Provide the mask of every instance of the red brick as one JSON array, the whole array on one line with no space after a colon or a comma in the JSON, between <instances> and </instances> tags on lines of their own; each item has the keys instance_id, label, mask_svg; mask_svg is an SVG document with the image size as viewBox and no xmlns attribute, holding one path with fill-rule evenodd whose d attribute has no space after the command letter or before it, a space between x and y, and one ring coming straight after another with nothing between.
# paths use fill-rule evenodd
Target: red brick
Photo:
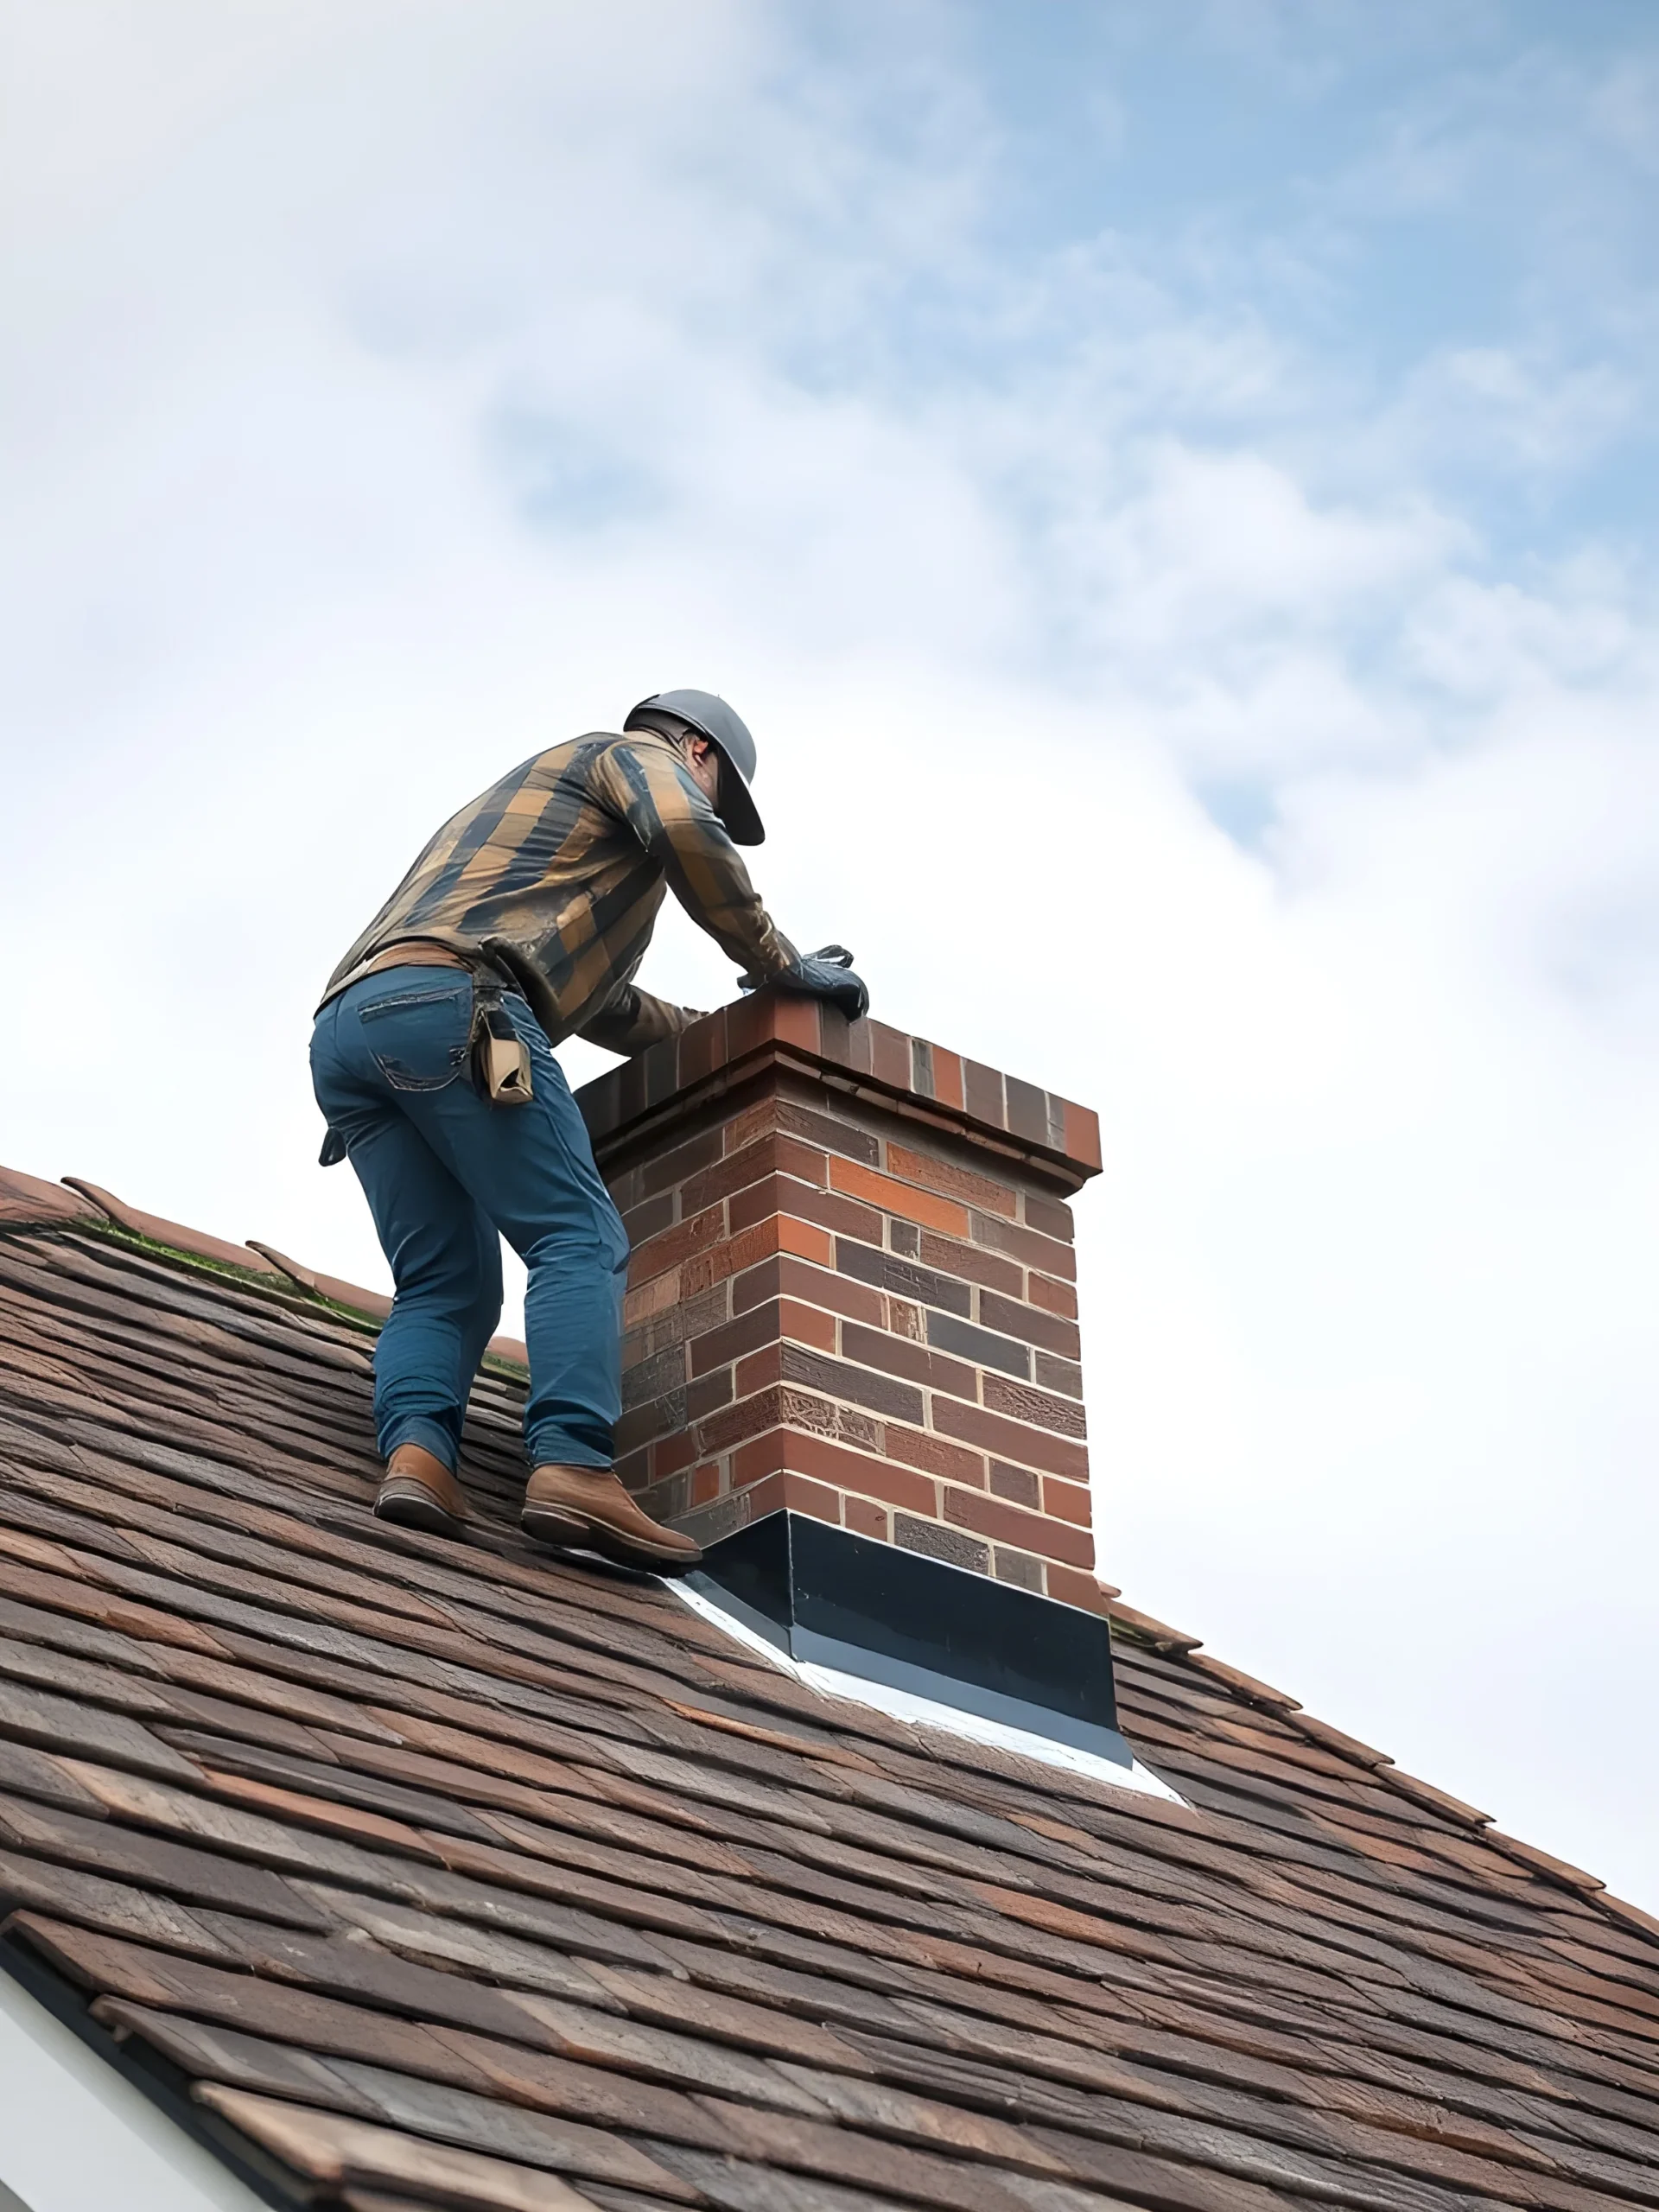
<instances>
[{"instance_id":1,"label":"red brick","mask_svg":"<svg viewBox=\"0 0 1659 2212\"><path fill-rule=\"evenodd\" d=\"M1071 1480L1087 1481L1088 1468L1086 1448L1044 1429L1023 1426L983 1408L969 1406L940 1395L932 1402L932 1425L935 1428L1014 1462L1027 1464Z\"/></svg>"},{"instance_id":2,"label":"red brick","mask_svg":"<svg viewBox=\"0 0 1659 2212\"><path fill-rule=\"evenodd\" d=\"M1043 1234L1069 1243L1075 1239L1075 1224L1070 1206L1044 1198L1027 1191L1024 1198L1024 1217L1028 1225Z\"/></svg>"},{"instance_id":3,"label":"red brick","mask_svg":"<svg viewBox=\"0 0 1659 2212\"><path fill-rule=\"evenodd\" d=\"M706 1463L694 1469L690 1481L690 1500L694 1507L711 1503L720 1493L720 1470L717 1464Z\"/></svg>"},{"instance_id":4,"label":"red brick","mask_svg":"<svg viewBox=\"0 0 1659 2212\"><path fill-rule=\"evenodd\" d=\"M707 1014L679 1035L678 1070L681 1084L688 1087L704 1079L717 1068L724 1065L728 1056L726 1008Z\"/></svg>"},{"instance_id":5,"label":"red brick","mask_svg":"<svg viewBox=\"0 0 1659 2212\"><path fill-rule=\"evenodd\" d=\"M834 1259L834 1240L818 1228L775 1213L706 1252L696 1254L683 1262L680 1272L681 1294L686 1299L718 1281L745 1272L783 1250L823 1261Z\"/></svg>"},{"instance_id":6,"label":"red brick","mask_svg":"<svg viewBox=\"0 0 1659 2212\"><path fill-rule=\"evenodd\" d=\"M982 1376L984 1404L991 1409L1067 1436L1081 1438L1086 1434L1086 1417L1080 1402L1053 1395L988 1368Z\"/></svg>"},{"instance_id":7,"label":"red brick","mask_svg":"<svg viewBox=\"0 0 1659 2212\"><path fill-rule=\"evenodd\" d=\"M842 1501L843 1525L853 1533L886 1541L888 1537L888 1516L886 1510L861 1497L845 1495Z\"/></svg>"},{"instance_id":8,"label":"red brick","mask_svg":"<svg viewBox=\"0 0 1659 2212\"><path fill-rule=\"evenodd\" d=\"M763 1475L782 1469L810 1477L848 1494L878 1499L887 1504L931 1517L938 1515L938 1492L934 1484L918 1473L811 1433L780 1427L747 1443L733 1457L733 1487L742 1487Z\"/></svg>"},{"instance_id":9,"label":"red brick","mask_svg":"<svg viewBox=\"0 0 1659 2212\"><path fill-rule=\"evenodd\" d=\"M1052 1517L1064 1519L1079 1526L1091 1526L1091 1493L1087 1486L1049 1478L1043 1484L1043 1504L1045 1512Z\"/></svg>"},{"instance_id":10,"label":"red brick","mask_svg":"<svg viewBox=\"0 0 1659 2212\"><path fill-rule=\"evenodd\" d=\"M933 1270L1020 1297L1024 1287L1024 1270L1012 1261L976 1247L945 1239L925 1231L921 1238L920 1258Z\"/></svg>"},{"instance_id":11,"label":"red brick","mask_svg":"<svg viewBox=\"0 0 1659 2212\"><path fill-rule=\"evenodd\" d=\"M760 1390L781 1382L785 1377L781 1344L774 1338L758 1348L740 1361L734 1369L734 1385L736 1395L741 1398L746 1398Z\"/></svg>"},{"instance_id":12,"label":"red brick","mask_svg":"<svg viewBox=\"0 0 1659 2212\"><path fill-rule=\"evenodd\" d=\"M1014 1190L954 1161L936 1158L889 1140L886 1163L891 1175L1013 1218L1017 1208Z\"/></svg>"},{"instance_id":13,"label":"red brick","mask_svg":"<svg viewBox=\"0 0 1659 2212\"><path fill-rule=\"evenodd\" d=\"M1074 1360L1080 1357L1080 1338L1075 1322L986 1289L981 1293L978 1316L981 1325Z\"/></svg>"},{"instance_id":14,"label":"red brick","mask_svg":"<svg viewBox=\"0 0 1659 2212\"><path fill-rule=\"evenodd\" d=\"M984 1458L927 1432L909 1429L890 1421L885 1428L886 1450L889 1457L914 1465L928 1472L956 1483L983 1487L986 1479Z\"/></svg>"},{"instance_id":15,"label":"red brick","mask_svg":"<svg viewBox=\"0 0 1659 2212\"><path fill-rule=\"evenodd\" d=\"M699 1210L773 1174L786 1173L821 1188L827 1185L827 1155L790 1135L774 1130L690 1177L681 1193L682 1209L688 1213Z\"/></svg>"},{"instance_id":16,"label":"red brick","mask_svg":"<svg viewBox=\"0 0 1659 2212\"><path fill-rule=\"evenodd\" d=\"M734 1232L775 1215L785 1215L843 1236L878 1246L882 1241L881 1215L851 1198L810 1186L798 1180L773 1175L748 1186L730 1201L731 1225ZM834 1162L833 1167L845 1167L848 1163Z\"/></svg>"},{"instance_id":17,"label":"red brick","mask_svg":"<svg viewBox=\"0 0 1659 2212\"><path fill-rule=\"evenodd\" d=\"M649 1453L652 1481L659 1481L690 1465L696 1454L690 1434L683 1429L652 1443Z\"/></svg>"},{"instance_id":18,"label":"red brick","mask_svg":"<svg viewBox=\"0 0 1659 2212\"><path fill-rule=\"evenodd\" d=\"M944 1520L996 1541L1010 1543L1022 1550L1080 1567L1087 1568L1093 1563L1093 1540L1087 1530L1021 1511L980 1491L945 1489L943 1499Z\"/></svg>"},{"instance_id":19,"label":"red brick","mask_svg":"<svg viewBox=\"0 0 1659 2212\"><path fill-rule=\"evenodd\" d=\"M1028 1278L1028 1295L1031 1302L1060 1315L1075 1319L1078 1311L1076 1290L1068 1283L1054 1281L1033 1270Z\"/></svg>"},{"instance_id":20,"label":"red brick","mask_svg":"<svg viewBox=\"0 0 1659 2212\"><path fill-rule=\"evenodd\" d=\"M969 1219L966 1209L954 1201L935 1196L855 1162L836 1159L830 1161L830 1186L890 1213L958 1238L967 1235Z\"/></svg>"},{"instance_id":21,"label":"red brick","mask_svg":"<svg viewBox=\"0 0 1659 2212\"><path fill-rule=\"evenodd\" d=\"M739 1277L733 1282L733 1307L739 1313L766 1299L784 1293L802 1302L878 1327L884 1322L884 1301L880 1292L829 1269L814 1267L787 1253L776 1255Z\"/></svg>"},{"instance_id":22,"label":"red brick","mask_svg":"<svg viewBox=\"0 0 1659 2212\"><path fill-rule=\"evenodd\" d=\"M959 1396L973 1403L978 1400L978 1375L974 1367L889 1332L871 1330L849 1321L842 1326L841 1349L844 1357Z\"/></svg>"},{"instance_id":23,"label":"red brick","mask_svg":"<svg viewBox=\"0 0 1659 2212\"><path fill-rule=\"evenodd\" d=\"M1098 1171L1103 1164L1098 1116L1094 1111L1068 1101L1062 1101L1066 1151L1069 1157L1079 1165Z\"/></svg>"},{"instance_id":24,"label":"red brick","mask_svg":"<svg viewBox=\"0 0 1659 2212\"><path fill-rule=\"evenodd\" d=\"M963 1065L960 1055L935 1045L931 1048L935 1098L941 1104L960 1110L964 1105Z\"/></svg>"},{"instance_id":25,"label":"red brick","mask_svg":"<svg viewBox=\"0 0 1659 2212\"><path fill-rule=\"evenodd\" d=\"M753 1484L741 1486L749 1504L751 1519L759 1519L767 1513L786 1507L836 1525L839 1524L840 1502L838 1492L797 1474L779 1471L765 1475Z\"/></svg>"},{"instance_id":26,"label":"red brick","mask_svg":"<svg viewBox=\"0 0 1659 2212\"><path fill-rule=\"evenodd\" d=\"M625 1326L630 1329L669 1311L678 1302L680 1287L678 1271L670 1270L654 1277L637 1289L630 1290L626 1296L624 1308Z\"/></svg>"},{"instance_id":27,"label":"red brick","mask_svg":"<svg viewBox=\"0 0 1659 2212\"><path fill-rule=\"evenodd\" d=\"M1060 1563L1050 1562L1046 1569L1047 1594L1057 1600L1103 1616L1109 1611L1109 1600L1093 1574L1079 1572Z\"/></svg>"},{"instance_id":28,"label":"red brick","mask_svg":"<svg viewBox=\"0 0 1659 2212\"><path fill-rule=\"evenodd\" d=\"M629 1270L629 1287L645 1281L721 1242L725 1235L724 1209L717 1206L683 1222L633 1250Z\"/></svg>"}]
</instances>

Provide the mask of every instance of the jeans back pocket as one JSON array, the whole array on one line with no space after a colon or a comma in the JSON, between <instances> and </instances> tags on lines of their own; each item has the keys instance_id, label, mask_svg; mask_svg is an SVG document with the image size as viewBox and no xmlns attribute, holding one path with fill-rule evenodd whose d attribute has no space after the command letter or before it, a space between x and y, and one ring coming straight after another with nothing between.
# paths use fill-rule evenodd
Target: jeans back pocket
<instances>
[{"instance_id":1,"label":"jeans back pocket","mask_svg":"<svg viewBox=\"0 0 1659 2212\"><path fill-rule=\"evenodd\" d=\"M473 988L469 980L451 984L408 987L376 998L355 1008L367 1052L390 1088L403 1092L433 1091L445 1088L467 1071L473 1012Z\"/></svg>"}]
</instances>

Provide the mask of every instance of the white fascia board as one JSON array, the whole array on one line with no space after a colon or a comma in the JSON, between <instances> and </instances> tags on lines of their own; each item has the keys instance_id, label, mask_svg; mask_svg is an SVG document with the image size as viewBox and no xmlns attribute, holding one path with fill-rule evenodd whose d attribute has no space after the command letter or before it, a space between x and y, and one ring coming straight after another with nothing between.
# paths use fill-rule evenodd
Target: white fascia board
<instances>
[{"instance_id":1,"label":"white fascia board","mask_svg":"<svg viewBox=\"0 0 1659 2212\"><path fill-rule=\"evenodd\" d=\"M31 2212L270 2212L267 2203L5 1972L0 1968L0 2179Z\"/></svg>"},{"instance_id":2,"label":"white fascia board","mask_svg":"<svg viewBox=\"0 0 1659 2212\"><path fill-rule=\"evenodd\" d=\"M671 1579L664 1584L683 1603L736 1641L803 1685L823 1695L862 1704L912 1726L936 1728L1088 1777L1115 1788L1157 1796L1171 1802L1185 1803L1176 1792L1137 1759L1128 1767L1062 1742L815 1662L798 1662L697 1592Z\"/></svg>"}]
</instances>

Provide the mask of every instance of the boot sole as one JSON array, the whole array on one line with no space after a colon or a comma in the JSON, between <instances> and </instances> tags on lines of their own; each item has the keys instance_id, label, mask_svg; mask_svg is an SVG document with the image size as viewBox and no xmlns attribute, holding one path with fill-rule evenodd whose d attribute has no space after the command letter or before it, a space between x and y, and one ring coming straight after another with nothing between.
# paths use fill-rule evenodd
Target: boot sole
<instances>
[{"instance_id":1,"label":"boot sole","mask_svg":"<svg viewBox=\"0 0 1659 2212\"><path fill-rule=\"evenodd\" d=\"M576 1548L589 1550L614 1563L664 1573L688 1571L701 1562L701 1549L690 1554L629 1537L603 1522L542 1506L527 1507L521 1516L521 1528L536 1541L562 1548Z\"/></svg>"},{"instance_id":2,"label":"boot sole","mask_svg":"<svg viewBox=\"0 0 1659 2212\"><path fill-rule=\"evenodd\" d=\"M375 1517L395 1525L442 1537L461 1540L465 1536L465 1522L448 1512L424 1486L406 1479L384 1484L373 1508Z\"/></svg>"}]
</instances>

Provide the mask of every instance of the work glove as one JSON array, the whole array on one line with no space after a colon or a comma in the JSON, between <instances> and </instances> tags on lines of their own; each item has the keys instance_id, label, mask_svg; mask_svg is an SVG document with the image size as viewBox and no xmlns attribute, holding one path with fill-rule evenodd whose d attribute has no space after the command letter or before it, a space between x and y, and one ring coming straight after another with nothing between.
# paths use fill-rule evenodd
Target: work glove
<instances>
[{"instance_id":1,"label":"work glove","mask_svg":"<svg viewBox=\"0 0 1659 2212\"><path fill-rule=\"evenodd\" d=\"M811 956L799 956L773 979L784 988L825 999L838 1007L850 1021L864 1017L869 1007L869 994L864 982L852 969L852 954L843 946L830 944Z\"/></svg>"}]
</instances>

